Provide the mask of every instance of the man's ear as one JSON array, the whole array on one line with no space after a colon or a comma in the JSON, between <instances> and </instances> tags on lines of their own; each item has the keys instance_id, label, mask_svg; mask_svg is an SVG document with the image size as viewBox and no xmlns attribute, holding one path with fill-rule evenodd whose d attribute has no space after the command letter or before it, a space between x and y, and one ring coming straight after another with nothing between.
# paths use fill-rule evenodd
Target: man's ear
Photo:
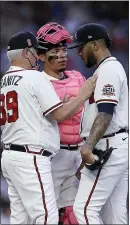
<instances>
[{"instance_id":1,"label":"man's ear","mask_svg":"<svg viewBox=\"0 0 130 225\"><path fill-rule=\"evenodd\" d=\"M45 55L43 54L38 54L39 59L43 62L45 62Z\"/></svg>"},{"instance_id":2,"label":"man's ear","mask_svg":"<svg viewBox=\"0 0 130 225\"><path fill-rule=\"evenodd\" d=\"M99 49L99 46L97 41L93 41L93 50L96 51Z\"/></svg>"}]
</instances>

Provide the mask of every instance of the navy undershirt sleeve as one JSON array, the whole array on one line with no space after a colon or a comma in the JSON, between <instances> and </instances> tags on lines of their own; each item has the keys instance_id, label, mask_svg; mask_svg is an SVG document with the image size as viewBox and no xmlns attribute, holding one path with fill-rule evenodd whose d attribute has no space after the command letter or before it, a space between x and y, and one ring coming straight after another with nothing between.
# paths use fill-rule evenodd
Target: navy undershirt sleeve
<instances>
[{"instance_id":1,"label":"navy undershirt sleeve","mask_svg":"<svg viewBox=\"0 0 130 225\"><path fill-rule=\"evenodd\" d=\"M97 105L98 109L99 112L103 112L107 113L111 115L113 115L114 111L114 108L116 105L112 103L101 103Z\"/></svg>"}]
</instances>

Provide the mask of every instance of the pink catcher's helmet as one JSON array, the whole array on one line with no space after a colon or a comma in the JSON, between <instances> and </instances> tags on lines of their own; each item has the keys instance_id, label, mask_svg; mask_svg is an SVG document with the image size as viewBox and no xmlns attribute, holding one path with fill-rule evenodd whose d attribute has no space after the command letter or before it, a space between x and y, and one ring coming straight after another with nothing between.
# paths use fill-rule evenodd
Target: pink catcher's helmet
<instances>
[{"instance_id":1,"label":"pink catcher's helmet","mask_svg":"<svg viewBox=\"0 0 130 225\"><path fill-rule=\"evenodd\" d=\"M46 46L49 44L55 45L58 44L62 43L64 40L66 44L68 44L72 42L72 38L68 31L62 26L54 22L49 22L51 23L48 23L43 26L38 30L37 35L37 39L39 43L39 45Z\"/></svg>"}]
</instances>

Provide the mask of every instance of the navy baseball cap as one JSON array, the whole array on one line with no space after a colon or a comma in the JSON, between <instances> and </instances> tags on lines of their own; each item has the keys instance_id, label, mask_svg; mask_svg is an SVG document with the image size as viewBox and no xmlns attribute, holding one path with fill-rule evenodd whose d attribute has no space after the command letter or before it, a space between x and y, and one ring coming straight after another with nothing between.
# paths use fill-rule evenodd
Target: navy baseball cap
<instances>
[{"instance_id":1,"label":"navy baseball cap","mask_svg":"<svg viewBox=\"0 0 130 225\"><path fill-rule=\"evenodd\" d=\"M106 47L110 47L110 44L111 40L107 31L105 27L99 24L95 23L89 23L84 25L83 25L79 28L75 34L73 39L73 43L68 46L68 50L69 49L75 48L83 44L87 43L91 41L99 40L100 39L104 39L107 43L108 41L108 46Z\"/></svg>"},{"instance_id":2,"label":"navy baseball cap","mask_svg":"<svg viewBox=\"0 0 130 225\"><path fill-rule=\"evenodd\" d=\"M12 36L11 37L8 43L7 51L9 51L19 49L31 48L31 47L44 49L47 50L47 48L40 46L39 45L37 40L35 36L30 32L22 32L24 31L20 32Z\"/></svg>"}]
</instances>

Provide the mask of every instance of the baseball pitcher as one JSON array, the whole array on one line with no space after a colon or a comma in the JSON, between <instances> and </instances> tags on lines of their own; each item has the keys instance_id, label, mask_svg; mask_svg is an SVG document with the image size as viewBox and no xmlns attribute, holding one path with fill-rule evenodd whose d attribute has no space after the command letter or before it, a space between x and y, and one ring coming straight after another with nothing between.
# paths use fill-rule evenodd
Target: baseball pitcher
<instances>
[{"instance_id":1,"label":"baseball pitcher","mask_svg":"<svg viewBox=\"0 0 130 225\"><path fill-rule=\"evenodd\" d=\"M82 119L80 135L87 141L81 149L81 155L83 160L84 166L81 172L81 178L78 191L74 205L74 209L77 219L80 224L127 224L127 203L128 185L128 91L126 74L120 62L114 57L112 57L109 49L111 44L111 40L107 31L106 28L99 24L92 23L81 26L78 30L75 36L76 38L74 42L69 48L78 47L78 53L84 61L87 67L91 67L95 65L97 66L95 73L98 77L95 90L93 94L85 104L85 108Z\"/></svg>"}]
</instances>

